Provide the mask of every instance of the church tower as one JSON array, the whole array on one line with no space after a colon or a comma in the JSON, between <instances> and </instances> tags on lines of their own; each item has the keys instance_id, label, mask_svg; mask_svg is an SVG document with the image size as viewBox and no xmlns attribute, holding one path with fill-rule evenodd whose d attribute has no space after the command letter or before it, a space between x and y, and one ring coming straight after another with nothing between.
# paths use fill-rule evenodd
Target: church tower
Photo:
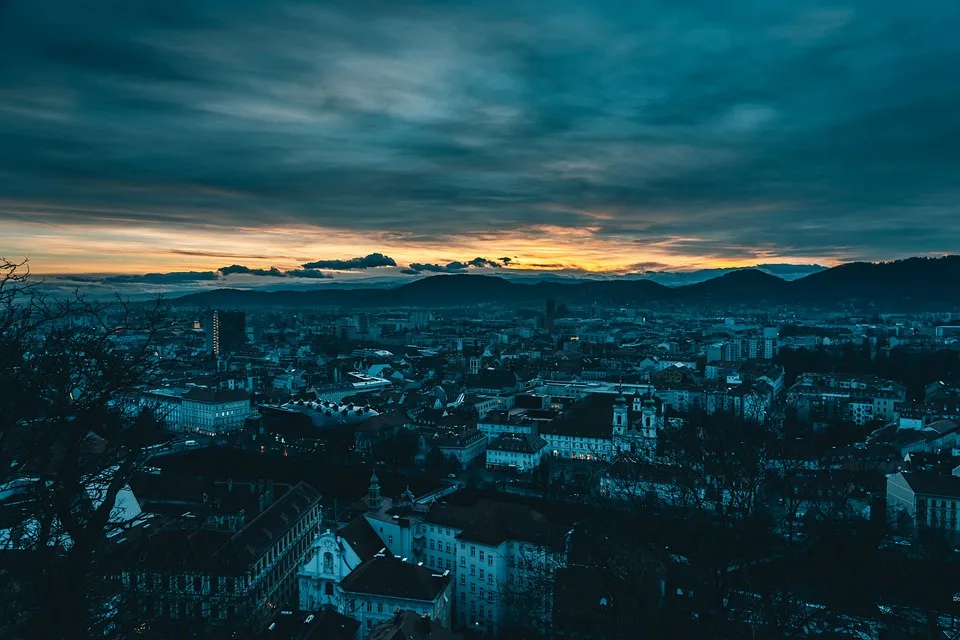
<instances>
[{"instance_id":1,"label":"church tower","mask_svg":"<svg viewBox=\"0 0 960 640\"><path fill-rule=\"evenodd\" d=\"M613 407L612 418L613 436L622 436L628 427L628 409L626 401L621 392L616 399Z\"/></svg>"},{"instance_id":2,"label":"church tower","mask_svg":"<svg viewBox=\"0 0 960 640\"><path fill-rule=\"evenodd\" d=\"M648 398L643 401L641 409L641 433L642 437L655 440L657 436L658 421L656 404L652 398Z\"/></svg>"},{"instance_id":3,"label":"church tower","mask_svg":"<svg viewBox=\"0 0 960 640\"><path fill-rule=\"evenodd\" d=\"M370 479L370 485L368 491L368 507L372 510L379 509L381 502L381 495L379 481L375 471L375 469Z\"/></svg>"}]
</instances>

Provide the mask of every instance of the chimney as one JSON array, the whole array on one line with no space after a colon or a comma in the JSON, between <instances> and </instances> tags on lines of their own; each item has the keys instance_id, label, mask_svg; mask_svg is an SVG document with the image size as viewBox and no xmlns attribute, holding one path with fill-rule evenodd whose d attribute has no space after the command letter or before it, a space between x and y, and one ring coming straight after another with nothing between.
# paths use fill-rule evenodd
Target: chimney
<instances>
[{"instance_id":1,"label":"chimney","mask_svg":"<svg viewBox=\"0 0 960 640\"><path fill-rule=\"evenodd\" d=\"M394 613L394 623L398 625L402 624L403 616L403 611L399 608L395 608Z\"/></svg>"}]
</instances>

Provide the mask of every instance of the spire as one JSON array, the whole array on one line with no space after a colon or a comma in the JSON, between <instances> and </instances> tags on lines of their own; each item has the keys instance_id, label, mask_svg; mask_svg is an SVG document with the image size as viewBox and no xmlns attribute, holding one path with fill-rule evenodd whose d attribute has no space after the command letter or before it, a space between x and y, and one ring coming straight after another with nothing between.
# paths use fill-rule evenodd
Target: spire
<instances>
[{"instance_id":1,"label":"spire","mask_svg":"<svg viewBox=\"0 0 960 640\"><path fill-rule=\"evenodd\" d=\"M374 470L370 479L370 485L368 491L368 507L371 509L378 509L381 502L381 497L379 481L374 467Z\"/></svg>"}]
</instances>

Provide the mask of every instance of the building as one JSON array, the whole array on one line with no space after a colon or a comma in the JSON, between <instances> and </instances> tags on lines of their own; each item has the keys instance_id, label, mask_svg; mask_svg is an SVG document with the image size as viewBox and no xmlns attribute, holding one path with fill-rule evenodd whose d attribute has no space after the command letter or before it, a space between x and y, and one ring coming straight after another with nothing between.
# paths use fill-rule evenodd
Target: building
<instances>
[{"instance_id":1,"label":"building","mask_svg":"<svg viewBox=\"0 0 960 640\"><path fill-rule=\"evenodd\" d=\"M887 508L887 522L897 530L903 532L934 528L949 534L955 542L960 532L960 521L957 516L960 505L960 477L926 472L900 472L887 478L886 498Z\"/></svg>"},{"instance_id":2,"label":"building","mask_svg":"<svg viewBox=\"0 0 960 640\"><path fill-rule=\"evenodd\" d=\"M202 387L193 387L187 390L158 389L144 393L141 399L141 405L152 407L163 420L169 430L215 436L228 434L241 430L247 419L255 417L257 413L251 405L249 394L242 390L225 390Z\"/></svg>"},{"instance_id":3,"label":"building","mask_svg":"<svg viewBox=\"0 0 960 640\"><path fill-rule=\"evenodd\" d=\"M309 552L321 519L320 496L311 486L301 482L289 490L239 531L200 526L193 514L137 531L119 544L115 560L125 591L121 605L133 616L140 616L145 625L169 623L174 628L206 629L220 625L246 625L267 620L281 608L294 602L297 585L297 571Z\"/></svg>"},{"instance_id":4,"label":"building","mask_svg":"<svg viewBox=\"0 0 960 640\"><path fill-rule=\"evenodd\" d=\"M327 606L343 609L337 588L342 580L365 561L373 558L379 553L389 553L380 539L366 519L360 516L335 532L328 529L313 541L312 554L298 572L298 583L299 603L301 611L318 611Z\"/></svg>"},{"instance_id":5,"label":"building","mask_svg":"<svg viewBox=\"0 0 960 640\"><path fill-rule=\"evenodd\" d=\"M807 373L798 377L797 381L787 392L787 403L796 409L797 416L801 421L815 424L846 420L864 425L869 421L891 422L895 420L897 405L906 399L906 387L900 383L871 376ZM873 408L867 409L868 403Z\"/></svg>"},{"instance_id":6,"label":"building","mask_svg":"<svg viewBox=\"0 0 960 640\"><path fill-rule=\"evenodd\" d=\"M504 433L486 444L486 465L488 469L512 469L522 473L531 472L540 466L544 450L547 446L547 441L535 434L510 434Z\"/></svg>"},{"instance_id":7,"label":"building","mask_svg":"<svg viewBox=\"0 0 960 640\"><path fill-rule=\"evenodd\" d=\"M645 394L632 395L629 400L621 393L613 397L606 393L591 393L576 402L558 418L540 427L541 436L547 441L548 453L556 457L586 460L610 461L621 451L629 451L651 457L656 451L657 434L664 424L663 403L658 397Z\"/></svg>"},{"instance_id":8,"label":"building","mask_svg":"<svg viewBox=\"0 0 960 640\"><path fill-rule=\"evenodd\" d=\"M508 624L522 624L542 629L550 618L553 598L552 589L556 569L565 565L569 533L555 527L540 513L526 506L482 500L469 508L435 502L422 522L417 525L417 534L425 537L429 554L426 566L432 566L438 571L449 564L455 584L456 607L454 628L484 629L495 636Z\"/></svg>"},{"instance_id":9,"label":"building","mask_svg":"<svg viewBox=\"0 0 960 640\"><path fill-rule=\"evenodd\" d=\"M361 622L360 638L369 638L374 627L393 620L396 610L411 610L420 615L428 616L438 624L450 627L453 605L452 582L449 572L438 572L401 558L379 554L354 569L341 583L337 589L341 604L340 612Z\"/></svg>"},{"instance_id":10,"label":"building","mask_svg":"<svg viewBox=\"0 0 960 640\"><path fill-rule=\"evenodd\" d=\"M246 343L245 313L241 311L231 311L215 310L209 312L206 318L206 337L207 351L219 356L240 350Z\"/></svg>"},{"instance_id":11,"label":"building","mask_svg":"<svg viewBox=\"0 0 960 640\"><path fill-rule=\"evenodd\" d=\"M438 448L446 459L452 456L457 460L461 467L466 467L485 454L487 440L482 432L474 428L465 427L439 428L423 428L422 432L427 448Z\"/></svg>"},{"instance_id":12,"label":"building","mask_svg":"<svg viewBox=\"0 0 960 640\"><path fill-rule=\"evenodd\" d=\"M369 636L370 640L462 640L463 636L444 627L428 615L409 610L401 610L397 609L391 619L374 628Z\"/></svg>"}]
</instances>

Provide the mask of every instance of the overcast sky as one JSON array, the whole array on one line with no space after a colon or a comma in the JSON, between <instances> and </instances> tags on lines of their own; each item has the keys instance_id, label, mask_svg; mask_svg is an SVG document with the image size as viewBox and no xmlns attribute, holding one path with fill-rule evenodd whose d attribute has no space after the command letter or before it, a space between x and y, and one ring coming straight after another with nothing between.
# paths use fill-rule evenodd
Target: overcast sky
<instances>
[{"instance_id":1,"label":"overcast sky","mask_svg":"<svg viewBox=\"0 0 960 640\"><path fill-rule=\"evenodd\" d=\"M833 264L840 261L957 252L960 239L960 1L879 0L816 2L805 0L437 1L264 2L260 0L0 0L0 256L29 255L35 272L114 273L208 271L231 266L287 270L381 253L401 267L511 258L509 267L620 270L703 267L776 262Z\"/></svg>"}]
</instances>

